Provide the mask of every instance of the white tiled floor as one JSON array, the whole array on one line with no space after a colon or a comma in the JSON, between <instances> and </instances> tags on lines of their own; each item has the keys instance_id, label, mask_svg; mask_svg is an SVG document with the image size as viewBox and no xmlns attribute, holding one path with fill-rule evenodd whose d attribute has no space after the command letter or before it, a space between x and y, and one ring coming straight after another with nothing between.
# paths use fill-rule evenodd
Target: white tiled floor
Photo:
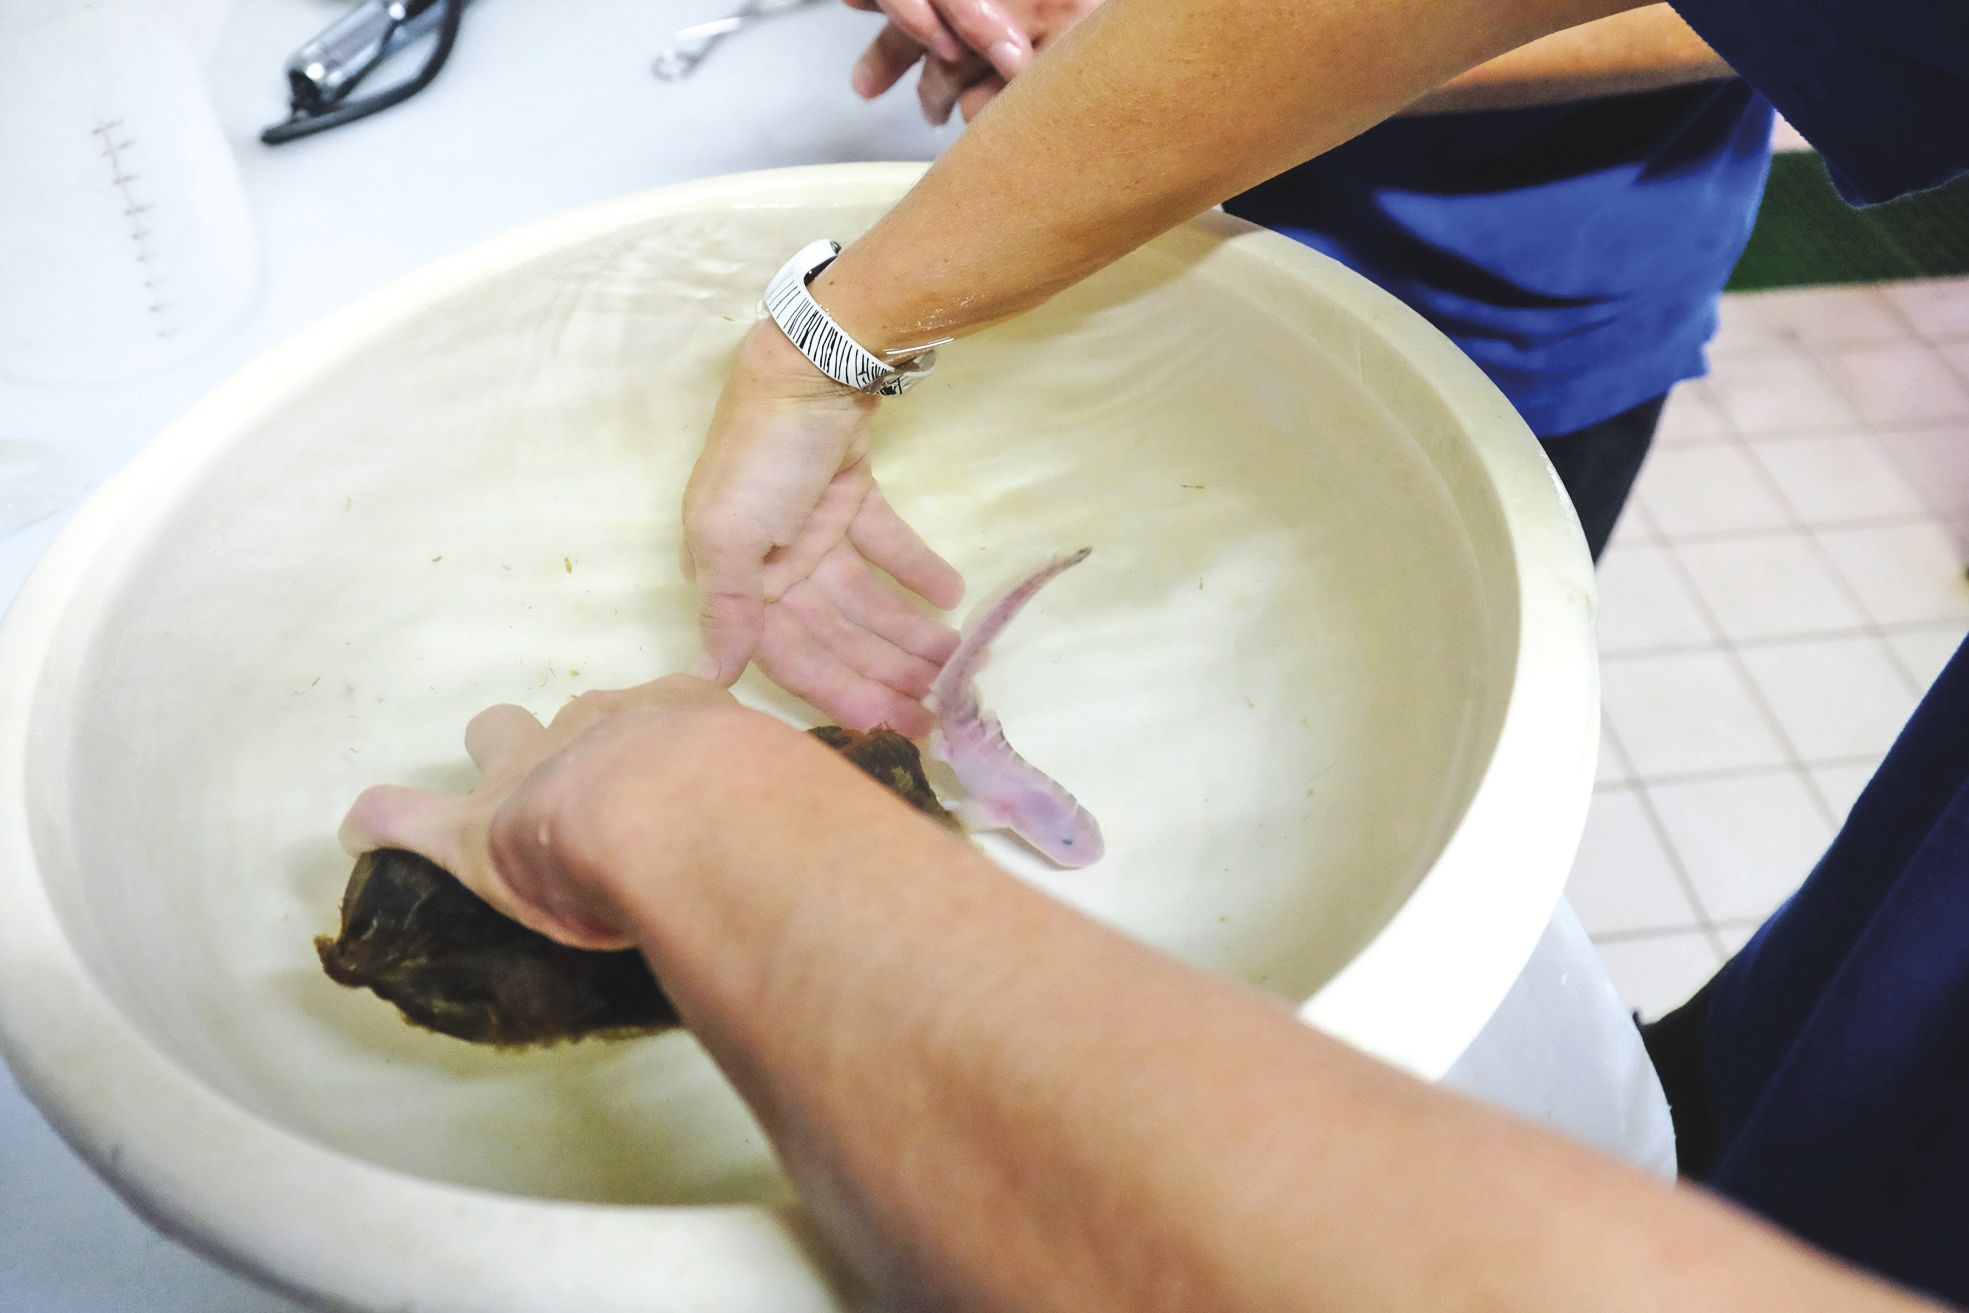
<instances>
[{"instance_id":1,"label":"white tiled floor","mask_svg":"<svg viewBox=\"0 0 1969 1313\"><path fill-rule=\"evenodd\" d=\"M1677 388L1647 468L1601 568L1601 631L1606 722L1598 786L1568 893L1629 1002L1647 1016L1671 1008L1711 974L1798 884L1833 834L1918 699L1969 628L1969 278L1885 286L1796 290L1727 297L1709 379Z\"/></svg>"}]
</instances>

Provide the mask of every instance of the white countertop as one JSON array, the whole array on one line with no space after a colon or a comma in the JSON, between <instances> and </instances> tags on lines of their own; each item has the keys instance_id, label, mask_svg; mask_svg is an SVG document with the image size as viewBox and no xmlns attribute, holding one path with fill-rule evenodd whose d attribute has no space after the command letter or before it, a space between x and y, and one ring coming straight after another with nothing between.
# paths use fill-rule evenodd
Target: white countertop
<instances>
[{"instance_id":1,"label":"white countertop","mask_svg":"<svg viewBox=\"0 0 1969 1313\"><path fill-rule=\"evenodd\" d=\"M907 90L869 107L847 89L847 68L879 24L869 16L826 4L776 18L727 41L682 84L656 81L649 62L678 26L730 10L733 1L476 0L450 65L425 94L372 120L274 150L259 145L257 130L284 115L282 63L288 52L341 11L318 0L251 0L233 7L209 64L215 104L236 154L261 245L262 277L256 308L231 339L184 364L135 381L86 389L32 388L0 380L0 437L56 446L76 460L91 486L115 472L159 429L220 380L303 324L403 273L511 227L594 201L695 177L813 162L928 158L956 132L925 127ZM152 1233L69 1153L0 1070L0 1313L75 1313L142 1308L152 1313L288 1310L294 1305L215 1268ZM1621 1056L1603 1103L1646 1105L1648 1094L1634 1095L1638 1046L1582 935L1555 926L1542 953L1563 989L1531 991L1530 1015L1554 1018L1542 1035ZM62 513L0 541L0 604L10 599L67 516ZM1520 1109L1560 1120L1545 1085ZM1644 1158L1646 1133L1608 1132Z\"/></svg>"},{"instance_id":2,"label":"white countertop","mask_svg":"<svg viewBox=\"0 0 1969 1313\"><path fill-rule=\"evenodd\" d=\"M260 242L263 272L256 310L228 341L179 367L126 383L86 389L25 387L0 378L0 438L55 444L79 459L96 482L113 472L156 431L224 377L304 324L414 268L514 226L602 199L698 177L806 163L931 157L949 136L924 126L907 92L869 106L847 89L847 69L878 24L867 15L821 4L769 20L726 41L685 82L665 84L650 74L651 59L678 26L726 12L736 0L668 0L644 5L607 0L479 0L469 8L451 64L421 96L370 120L275 149L258 144L258 130L285 115L283 60L341 9L318 0L244 0L224 26L209 66L214 102L236 155ZM9 598L60 526L59 516L0 542L0 599Z\"/></svg>"}]
</instances>

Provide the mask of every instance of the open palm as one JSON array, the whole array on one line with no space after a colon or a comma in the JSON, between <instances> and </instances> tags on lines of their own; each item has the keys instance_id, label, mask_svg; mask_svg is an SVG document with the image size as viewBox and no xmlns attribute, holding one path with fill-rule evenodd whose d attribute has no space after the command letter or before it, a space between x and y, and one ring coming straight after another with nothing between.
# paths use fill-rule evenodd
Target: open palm
<instances>
[{"instance_id":1,"label":"open palm","mask_svg":"<svg viewBox=\"0 0 1969 1313\"><path fill-rule=\"evenodd\" d=\"M686 567L698 588L706 664L700 673L728 685L754 660L771 679L852 729L885 724L915 737L931 726L921 701L957 639L950 627L923 612L877 574L878 569L938 607L954 606L962 595L961 578L889 507L875 481L868 452L875 399L846 391L822 377L771 324L761 324L740 349L685 495Z\"/></svg>"}]
</instances>

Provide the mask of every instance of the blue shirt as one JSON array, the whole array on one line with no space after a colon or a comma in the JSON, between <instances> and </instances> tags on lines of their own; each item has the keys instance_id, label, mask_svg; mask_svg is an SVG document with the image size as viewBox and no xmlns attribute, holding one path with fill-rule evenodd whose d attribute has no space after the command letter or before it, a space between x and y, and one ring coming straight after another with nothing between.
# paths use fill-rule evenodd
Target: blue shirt
<instances>
[{"instance_id":1,"label":"blue shirt","mask_svg":"<svg viewBox=\"0 0 1969 1313\"><path fill-rule=\"evenodd\" d=\"M1831 173L1849 200L1867 204L1941 185L1969 168L1969 4L1961 0L1674 0L1677 11L1733 68L1761 91L1827 160Z\"/></svg>"},{"instance_id":2,"label":"blue shirt","mask_svg":"<svg viewBox=\"0 0 1969 1313\"><path fill-rule=\"evenodd\" d=\"M1771 107L1741 82L1726 81L1557 106L1393 120L1232 200L1226 209L1325 251L1394 293L1451 337L1497 384L1540 437L1552 437L1598 423L1705 372L1703 347L1716 328L1716 300L1748 237L1768 171Z\"/></svg>"}]
</instances>

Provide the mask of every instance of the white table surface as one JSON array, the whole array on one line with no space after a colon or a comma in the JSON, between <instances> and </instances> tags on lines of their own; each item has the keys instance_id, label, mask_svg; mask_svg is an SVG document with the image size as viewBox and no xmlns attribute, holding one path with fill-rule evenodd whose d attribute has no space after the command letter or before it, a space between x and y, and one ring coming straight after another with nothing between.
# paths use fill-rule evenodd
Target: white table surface
<instances>
[{"instance_id":1,"label":"white table surface","mask_svg":"<svg viewBox=\"0 0 1969 1313\"><path fill-rule=\"evenodd\" d=\"M876 26L870 17L825 4L772 20L725 43L685 83L661 83L650 75L650 60L676 27L729 10L732 0L476 0L449 68L424 95L373 120L274 150L257 144L258 128L284 115L283 58L341 10L321 0L242 0L223 22L208 68L215 103L236 155L260 239L263 268L257 307L229 341L165 372L107 387L38 389L0 380L0 437L59 446L98 484L210 387L302 325L401 274L516 225L612 196L719 173L832 161L929 158L956 132L925 127L907 91L869 107L847 90L846 70ZM295 1307L152 1234L65 1148L0 1067L0 1313L237 1313ZM1664 1162L1665 1109L1618 1000L1572 915L1563 907L1507 1006L1450 1081L1658 1168ZM10 599L66 518L66 512L0 540L0 602Z\"/></svg>"}]
</instances>

